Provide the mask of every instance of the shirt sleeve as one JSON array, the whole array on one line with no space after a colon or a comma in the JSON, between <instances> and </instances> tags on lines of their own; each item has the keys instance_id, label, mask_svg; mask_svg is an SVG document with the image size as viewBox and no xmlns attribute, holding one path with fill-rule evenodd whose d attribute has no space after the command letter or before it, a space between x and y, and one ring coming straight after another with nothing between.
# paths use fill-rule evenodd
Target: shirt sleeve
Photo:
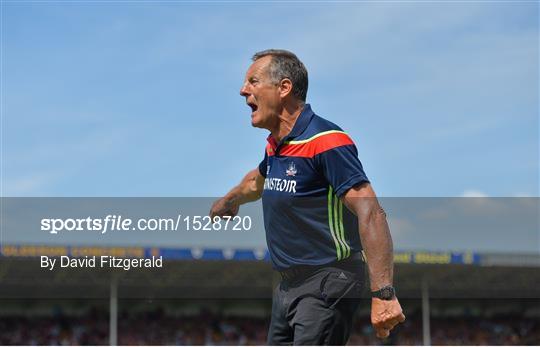
<instances>
[{"instance_id":1,"label":"shirt sleeve","mask_svg":"<svg viewBox=\"0 0 540 347\"><path fill-rule=\"evenodd\" d=\"M265 152L264 159L261 161L258 167L260 174L265 178L266 178L267 170L267 162L268 156L266 152L265 150Z\"/></svg>"},{"instance_id":2,"label":"shirt sleeve","mask_svg":"<svg viewBox=\"0 0 540 347\"><path fill-rule=\"evenodd\" d=\"M334 148L319 154L318 159L320 167L324 176L333 188L337 196L340 197L346 193L351 188L356 185L369 181L358 158L358 152L354 144L351 144Z\"/></svg>"}]
</instances>

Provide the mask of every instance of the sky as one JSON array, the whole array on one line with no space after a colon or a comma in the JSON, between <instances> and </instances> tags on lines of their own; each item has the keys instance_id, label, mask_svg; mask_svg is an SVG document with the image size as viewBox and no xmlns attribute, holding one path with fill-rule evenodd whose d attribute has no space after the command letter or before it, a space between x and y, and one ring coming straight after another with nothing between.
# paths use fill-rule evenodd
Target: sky
<instances>
[{"instance_id":1,"label":"sky","mask_svg":"<svg viewBox=\"0 0 540 347\"><path fill-rule=\"evenodd\" d=\"M253 53L268 48L284 48L295 52L308 68L310 80L308 99L315 113L341 126L355 140L363 166L378 195L386 197L539 196L538 2L304 2L286 3L264 2L45 2L6 1L2 3L1 68L1 180L2 196L85 197L210 197L223 195L262 160L268 131L250 127L250 110L238 93Z\"/></svg>"}]
</instances>

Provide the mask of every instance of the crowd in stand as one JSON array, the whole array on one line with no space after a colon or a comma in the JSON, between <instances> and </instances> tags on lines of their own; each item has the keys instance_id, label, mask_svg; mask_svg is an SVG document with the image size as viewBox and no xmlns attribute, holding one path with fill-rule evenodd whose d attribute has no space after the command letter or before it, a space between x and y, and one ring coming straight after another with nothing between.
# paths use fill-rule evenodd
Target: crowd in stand
<instances>
[{"instance_id":1,"label":"crowd in stand","mask_svg":"<svg viewBox=\"0 0 540 347\"><path fill-rule=\"evenodd\" d=\"M254 317L225 317L214 313L204 312L194 316L184 316L180 317L167 315L161 310L134 314L120 313L118 323L118 345L265 345L268 320ZM68 316L61 314L40 317L6 316L0 317L0 345L109 345L109 323L107 314L93 310L81 316ZM540 345L540 325L538 319L506 316L491 318L431 318L431 341L433 345ZM380 344L423 345L421 316L412 316L384 342L376 339L367 317L358 317L349 345L376 345Z\"/></svg>"}]
</instances>

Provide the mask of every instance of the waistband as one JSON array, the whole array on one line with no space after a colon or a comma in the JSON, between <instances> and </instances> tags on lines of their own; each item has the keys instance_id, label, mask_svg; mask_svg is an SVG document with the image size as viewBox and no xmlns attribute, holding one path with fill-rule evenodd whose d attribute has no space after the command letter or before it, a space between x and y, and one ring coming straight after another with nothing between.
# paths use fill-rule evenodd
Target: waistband
<instances>
[{"instance_id":1,"label":"waistband","mask_svg":"<svg viewBox=\"0 0 540 347\"><path fill-rule=\"evenodd\" d=\"M303 278L308 276L318 270L324 268L333 267L338 268L349 271L354 271L360 266L364 265L365 261L364 257L363 252L358 252L350 255L348 258L330 263L321 265L302 265L293 267L289 269L285 270L279 272L283 280L289 281L295 279Z\"/></svg>"}]
</instances>

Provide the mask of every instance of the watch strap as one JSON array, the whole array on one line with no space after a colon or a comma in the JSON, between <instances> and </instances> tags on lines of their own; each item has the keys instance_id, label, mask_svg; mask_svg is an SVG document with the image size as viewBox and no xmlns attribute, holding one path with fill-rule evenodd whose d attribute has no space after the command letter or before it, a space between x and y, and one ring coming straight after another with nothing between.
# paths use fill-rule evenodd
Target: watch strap
<instances>
[{"instance_id":1,"label":"watch strap","mask_svg":"<svg viewBox=\"0 0 540 347\"><path fill-rule=\"evenodd\" d=\"M382 300L392 300L395 296L395 289L392 285L388 285L376 291L372 291L371 294L372 298L378 298Z\"/></svg>"}]
</instances>

